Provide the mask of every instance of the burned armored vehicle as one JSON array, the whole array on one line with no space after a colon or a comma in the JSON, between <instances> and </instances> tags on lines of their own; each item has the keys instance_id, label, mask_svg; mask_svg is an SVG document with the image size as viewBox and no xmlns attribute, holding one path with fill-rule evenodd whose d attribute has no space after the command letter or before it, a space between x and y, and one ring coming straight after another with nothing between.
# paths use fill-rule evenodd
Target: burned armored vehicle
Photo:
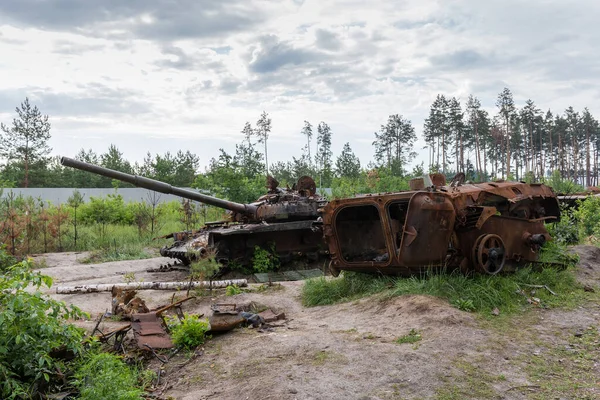
<instances>
[{"instance_id":1,"label":"burned armored vehicle","mask_svg":"<svg viewBox=\"0 0 600 400\"><path fill-rule=\"evenodd\" d=\"M204 227L193 231L173 233L174 243L161 249L161 255L178 259L186 265L195 258L204 256L212 248L216 253L216 260L225 265L234 262L241 265L249 265L256 246L276 252L283 264L295 258L317 260L319 256L327 253L322 237L321 229L315 224L326 201L316 194L316 186L311 177L301 177L293 189L279 188L277 181L269 177L267 187L269 192L254 202L246 205L221 199L191 190L174 187L166 183L101 167L62 156L61 161L63 165L129 183L135 186L167 194L171 194L221 208L229 211L228 220L207 223Z\"/></svg>"},{"instance_id":2,"label":"burned armored vehicle","mask_svg":"<svg viewBox=\"0 0 600 400\"><path fill-rule=\"evenodd\" d=\"M550 237L544 225L544 221L557 221L560 217L559 205L555 193L546 185L501 181L476 184L464 184L464 176L458 176L447 186L443 175L435 174L426 186L423 180L412 180L410 191L386 194L376 194L330 201L323 211L323 231L331 256L330 269L335 276L342 270L401 275L419 274L429 268L480 272L490 274L511 270L520 265L537 260L539 249Z\"/></svg>"}]
</instances>

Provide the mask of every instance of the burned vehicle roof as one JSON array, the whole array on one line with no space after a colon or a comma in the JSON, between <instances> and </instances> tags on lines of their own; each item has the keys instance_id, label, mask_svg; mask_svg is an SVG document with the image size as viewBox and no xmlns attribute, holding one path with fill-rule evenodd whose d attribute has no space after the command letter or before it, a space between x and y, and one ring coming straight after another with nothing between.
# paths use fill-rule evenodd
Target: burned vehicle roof
<instances>
[{"instance_id":1,"label":"burned vehicle roof","mask_svg":"<svg viewBox=\"0 0 600 400\"><path fill-rule=\"evenodd\" d=\"M543 222L560 219L560 209L554 192L547 185L500 181L474 184L463 184L460 180L448 185L442 184L416 190L393 193L366 195L354 198L333 200L324 208L323 217L324 236L332 258L330 268L335 275L341 270L407 275L419 273L431 268L461 269L466 272L474 270L490 274L512 269L525 263L537 260L539 249L550 237Z\"/></svg>"}]
</instances>

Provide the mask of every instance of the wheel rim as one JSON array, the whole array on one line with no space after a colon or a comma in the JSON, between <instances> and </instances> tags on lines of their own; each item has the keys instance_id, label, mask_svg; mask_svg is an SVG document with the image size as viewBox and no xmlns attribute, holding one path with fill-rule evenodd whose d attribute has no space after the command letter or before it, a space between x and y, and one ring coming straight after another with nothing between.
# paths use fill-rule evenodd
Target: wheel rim
<instances>
[{"instance_id":1,"label":"wheel rim","mask_svg":"<svg viewBox=\"0 0 600 400\"><path fill-rule=\"evenodd\" d=\"M498 235L490 234L480 236L476 242L474 249L474 253L476 254L474 261L478 271L483 272L487 274L494 275L500 272L503 268L506 260L505 247L503 241Z\"/></svg>"}]
</instances>

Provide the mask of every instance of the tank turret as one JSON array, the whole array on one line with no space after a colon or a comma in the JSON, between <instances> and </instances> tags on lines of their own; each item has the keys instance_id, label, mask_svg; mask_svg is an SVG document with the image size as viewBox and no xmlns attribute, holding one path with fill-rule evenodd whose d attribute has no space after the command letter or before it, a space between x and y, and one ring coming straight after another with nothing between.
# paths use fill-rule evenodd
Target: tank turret
<instances>
[{"instance_id":1,"label":"tank turret","mask_svg":"<svg viewBox=\"0 0 600 400\"><path fill-rule=\"evenodd\" d=\"M135 186L166 194L170 194L228 210L232 211L231 220L239 222L251 222L314 219L318 217L318 203L301 200L315 196L315 185L310 177L302 177L297 185L302 187L295 190L280 189L276 180L269 176L269 193L261 197L257 202L250 204L242 204L222 199L187 189L178 188L166 183L145 177L129 174L87 163L66 157L61 157L61 164L66 166L129 183Z\"/></svg>"}]
</instances>

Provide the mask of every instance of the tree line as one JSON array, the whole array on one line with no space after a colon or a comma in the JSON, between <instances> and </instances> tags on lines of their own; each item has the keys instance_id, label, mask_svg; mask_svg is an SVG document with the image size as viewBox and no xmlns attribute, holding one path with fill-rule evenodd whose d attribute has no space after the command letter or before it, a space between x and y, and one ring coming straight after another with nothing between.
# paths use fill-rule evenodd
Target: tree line
<instances>
[{"instance_id":1,"label":"tree line","mask_svg":"<svg viewBox=\"0 0 600 400\"><path fill-rule=\"evenodd\" d=\"M335 159L332 150L333 131L325 121L316 122L306 121L298 130L305 143L300 153L288 161L268 162L268 143L272 130L272 119L264 110L255 123L246 122L241 131L240 141L232 154L220 148L217 156L212 158L203 172L199 172L200 158L188 150L154 155L148 153L141 163L128 161L113 143L106 152L99 154L92 150L81 149L74 158L123 172L136 174L184 187L194 186L230 199L241 200L255 199L264 192L265 176L271 174L283 185L292 185L302 175L312 176L319 187L353 186L362 191L382 186L373 177L390 183L396 178L407 178L427 172L442 172L449 176L461 171L473 182L501 178L540 181L558 171L559 176L589 186L598 184L598 165L600 150L600 125L587 108L578 113L570 106L562 113L544 112L530 99L520 108L516 106L511 90L505 87L496 99L496 114L490 115L477 97L470 95L463 108L459 99L439 94L432 103L423 127L423 137L428 151L427 167L422 164L409 171L408 166L416 156L414 147L418 137L412 122L400 114L392 114L373 135L373 160L364 166L347 141ZM128 185L60 165L58 157L50 157L50 124L47 116L25 99L18 109L11 125L0 124L0 157L4 158L0 170L0 183L4 186L35 187L107 187ZM402 185L398 185L384 190L400 190Z\"/></svg>"},{"instance_id":2,"label":"tree line","mask_svg":"<svg viewBox=\"0 0 600 400\"><path fill-rule=\"evenodd\" d=\"M459 100L454 97L450 98L440 94L432 104L424 126L424 139L428 146L430 169L445 172L462 172L477 180L483 180L493 177L532 181L540 181L558 171L561 177L586 186L597 185L600 148L600 129L598 120L593 117L587 107L578 113L570 105L562 114L548 110L544 112L529 98L520 109L515 103L511 90L505 87L498 96L495 105L498 111L493 116L482 108L480 100L473 95L469 96L463 110Z\"/></svg>"}]
</instances>

